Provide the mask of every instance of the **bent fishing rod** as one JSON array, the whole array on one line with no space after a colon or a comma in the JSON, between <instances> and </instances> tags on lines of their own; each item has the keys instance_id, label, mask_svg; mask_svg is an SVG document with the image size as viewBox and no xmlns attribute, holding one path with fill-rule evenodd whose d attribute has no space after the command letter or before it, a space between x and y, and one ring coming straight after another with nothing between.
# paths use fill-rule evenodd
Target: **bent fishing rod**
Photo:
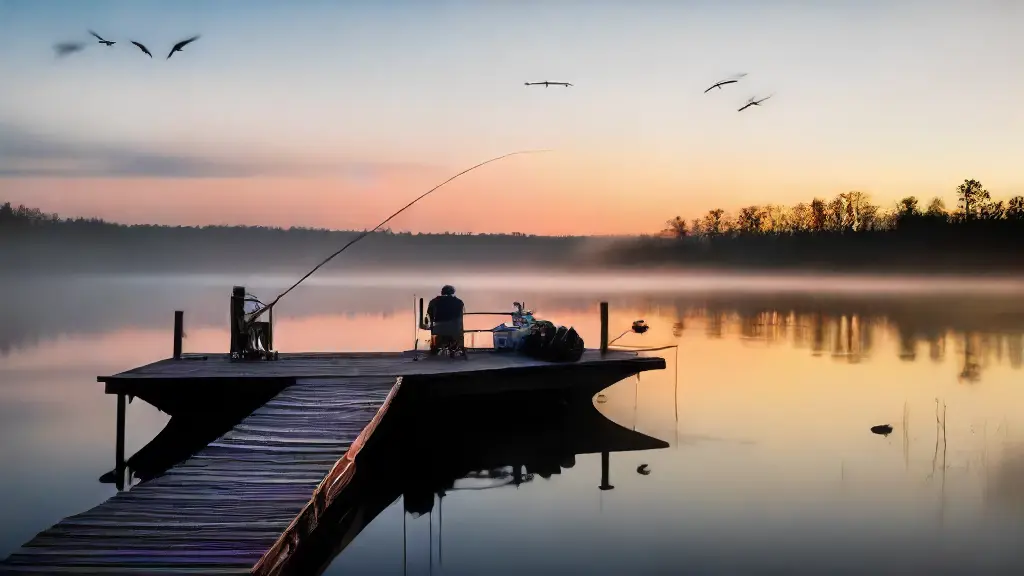
<instances>
[{"instance_id":1,"label":"bent fishing rod","mask_svg":"<svg viewBox=\"0 0 1024 576\"><path fill-rule=\"evenodd\" d=\"M515 155L550 152L552 150L525 150L508 153L479 163L456 174L416 198L394 213L370 230L365 230L338 250L319 263L312 269L268 304L254 313L250 322L257 320L262 314L273 307L286 295L334 258L356 243L385 225L393 219L426 197L459 177L485 165Z\"/></svg>"}]
</instances>

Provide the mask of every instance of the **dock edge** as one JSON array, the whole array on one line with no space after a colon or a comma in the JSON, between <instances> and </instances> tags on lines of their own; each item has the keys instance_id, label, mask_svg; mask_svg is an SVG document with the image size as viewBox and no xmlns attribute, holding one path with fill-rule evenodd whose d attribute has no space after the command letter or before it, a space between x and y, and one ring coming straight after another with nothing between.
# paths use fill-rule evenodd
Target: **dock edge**
<instances>
[{"instance_id":1,"label":"dock edge","mask_svg":"<svg viewBox=\"0 0 1024 576\"><path fill-rule=\"evenodd\" d=\"M356 458L385 415L402 385L403 377L398 376L394 385L374 416L355 439L346 452L333 466L314 490L311 498L275 542L252 568L250 574L262 576L272 576L284 573L290 560L297 550L303 540L310 536L317 527L322 516L334 502L355 475L355 462Z\"/></svg>"}]
</instances>

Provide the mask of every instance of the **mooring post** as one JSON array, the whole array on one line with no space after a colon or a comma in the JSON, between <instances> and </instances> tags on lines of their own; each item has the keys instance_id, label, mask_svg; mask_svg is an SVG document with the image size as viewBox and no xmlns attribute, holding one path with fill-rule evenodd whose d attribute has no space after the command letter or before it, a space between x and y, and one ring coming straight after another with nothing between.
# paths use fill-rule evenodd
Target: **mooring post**
<instances>
[{"instance_id":1,"label":"mooring post","mask_svg":"<svg viewBox=\"0 0 1024 576\"><path fill-rule=\"evenodd\" d=\"M609 478L610 453L606 451L601 453L601 484L599 487L600 490L605 491L613 489L615 487L609 484Z\"/></svg>"},{"instance_id":2,"label":"mooring post","mask_svg":"<svg viewBox=\"0 0 1024 576\"><path fill-rule=\"evenodd\" d=\"M124 393L117 393L116 423L115 458L116 480L116 488L121 491L124 487L125 460L124 455L125 431L126 401Z\"/></svg>"},{"instance_id":3,"label":"mooring post","mask_svg":"<svg viewBox=\"0 0 1024 576\"><path fill-rule=\"evenodd\" d=\"M245 288L241 286L233 286L230 304L230 353L233 357L236 353L241 353L245 337L244 326L244 308Z\"/></svg>"},{"instance_id":4,"label":"mooring post","mask_svg":"<svg viewBox=\"0 0 1024 576\"><path fill-rule=\"evenodd\" d=\"M608 312L608 302L600 302L600 320L601 324L600 341L600 348L602 356L608 352L608 325L609 321Z\"/></svg>"},{"instance_id":5,"label":"mooring post","mask_svg":"<svg viewBox=\"0 0 1024 576\"><path fill-rule=\"evenodd\" d=\"M182 354L183 326L183 311L178 310L174 312L174 331L173 354L173 359L177 360L181 358Z\"/></svg>"}]
</instances>

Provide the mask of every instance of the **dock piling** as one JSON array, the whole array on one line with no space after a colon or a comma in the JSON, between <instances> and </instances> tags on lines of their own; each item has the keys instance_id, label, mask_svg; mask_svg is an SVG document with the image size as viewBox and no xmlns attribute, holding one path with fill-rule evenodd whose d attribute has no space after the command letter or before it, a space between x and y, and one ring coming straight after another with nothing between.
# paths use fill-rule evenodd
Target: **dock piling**
<instances>
[{"instance_id":1,"label":"dock piling","mask_svg":"<svg viewBox=\"0 0 1024 576\"><path fill-rule=\"evenodd\" d=\"M181 359L182 354L183 328L183 311L178 310L174 312L174 331L173 354L173 358L176 360Z\"/></svg>"},{"instance_id":2,"label":"dock piling","mask_svg":"<svg viewBox=\"0 0 1024 576\"><path fill-rule=\"evenodd\" d=\"M126 399L124 393L118 393L117 398L116 422L115 456L116 486L119 491L124 489L125 456L124 455L125 433Z\"/></svg>"},{"instance_id":3,"label":"dock piling","mask_svg":"<svg viewBox=\"0 0 1024 576\"><path fill-rule=\"evenodd\" d=\"M601 454L601 483L599 487L600 491L607 491L615 488L609 483L610 452L604 451Z\"/></svg>"},{"instance_id":4,"label":"dock piling","mask_svg":"<svg viewBox=\"0 0 1024 576\"><path fill-rule=\"evenodd\" d=\"M602 355L606 354L608 350L608 326L609 322L608 309L608 302L600 302L600 320L601 324L600 341L600 350Z\"/></svg>"},{"instance_id":5,"label":"dock piling","mask_svg":"<svg viewBox=\"0 0 1024 576\"><path fill-rule=\"evenodd\" d=\"M233 357L242 353L246 336L245 332L244 311L245 287L241 286L234 286L232 290L230 305L230 353Z\"/></svg>"}]
</instances>

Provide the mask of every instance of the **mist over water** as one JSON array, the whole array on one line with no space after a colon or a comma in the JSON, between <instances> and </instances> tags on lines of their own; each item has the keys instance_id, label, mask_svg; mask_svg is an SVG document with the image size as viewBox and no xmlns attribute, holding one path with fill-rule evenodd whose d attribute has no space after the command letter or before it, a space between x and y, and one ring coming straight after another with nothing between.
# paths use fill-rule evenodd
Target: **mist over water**
<instances>
[{"instance_id":1,"label":"mist over water","mask_svg":"<svg viewBox=\"0 0 1024 576\"><path fill-rule=\"evenodd\" d=\"M610 454L610 490L601 491L600 454L578 454L554 473L536 474L517 487L462 479L424 514L404 518L402 497L385 509L335 558L327 573L393 574L406 572L443 574L576 572L606 574L761 572L1014 573L1024 569L1024 399L1024 281L1012 278L947 278L637 272L628 274L512 273L465 268L411 275L400 271L318 274L284 299L275 311L275 343L281 351L402 350L416 346L414 297L432 298L444 283L454 284L470 311L508 311L513 301L523 301L541 317L577 328L590 347L598 345L598 301L610 301L613 336L641 317L652 327L646 335L627 334L619 343L651 347L679 345L663 352L668 369L621 382L594 401L599 412L620 425L669 443L669 448ZM295 280L292 275L91 275L25 276L0 285L0 457L9 464L0 476L0 556L58 520L104 501L115 489L96 480L113 466L114 401L94 378L170 356L173 310L185 310L186 352L224 352L228 345L228 302L232 285L243 285L267 302ZM141 448L166 424L167 416L137 400L128 407L127 455ZM470 327L491 327L502 319L473 316ZM873 435L868 428L886 422L895 428L890 436ZM529 432L530 421L503 423Z\"/></svg>"}]
</instances>

